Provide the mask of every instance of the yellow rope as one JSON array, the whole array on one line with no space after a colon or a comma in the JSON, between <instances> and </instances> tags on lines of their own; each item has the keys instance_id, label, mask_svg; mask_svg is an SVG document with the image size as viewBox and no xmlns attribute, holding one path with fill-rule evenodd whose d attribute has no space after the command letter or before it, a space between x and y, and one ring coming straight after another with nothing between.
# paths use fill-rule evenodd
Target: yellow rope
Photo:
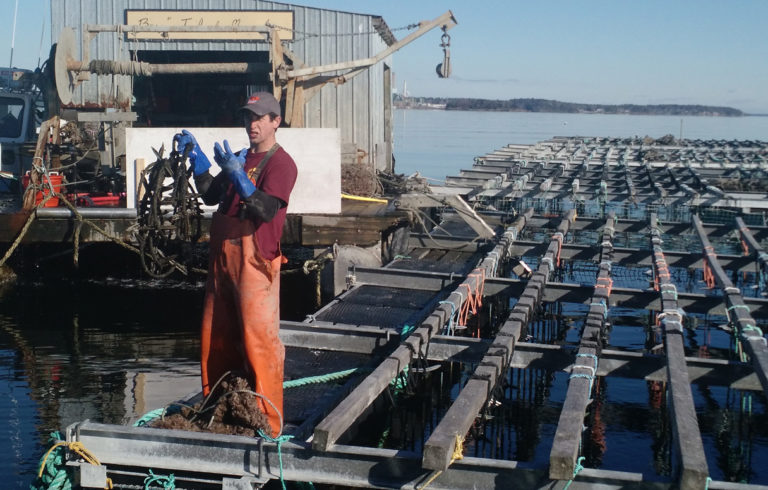
<instances>
[{"instance_id":1,"label":"yellow rope","mask_svg":"<svg viewBox=\"0 0 768 490\"><path fill-rule=\"evenodd\" d=\"M451 460L448 464L448 466L457 460L463 459L463 444L464 438L456 434L455 439L455 445ZM427 480L423 486L419 487L419 490L423 490L427 488L433 481L443 473L443 470L440 470L433 473L431 477Z\"/></svg>"},{"instance_id":2,"label":"yellow rope","mask_svg":"<svg viewBox=\"0 0 768 490\"><path fill-rule=\"evenodd\" d=\"M48 458L54 449L62 446L66 446L71 451L75 453L88 463L99 467L101 464L95 456L80 442L75 441L70 443L62 442L58 442L51 446L42 460L38 474L38 478L41 478ZM113 484L111 478L106 479L107 484L106 489L113 489Z\"/></svg>"},{"instance_id":3,"label":"yellow rope","mask_svg":"<svg viewBox=\"0 0 768 490\"><path fill-rule=\"evenodd\" d=\"M450 460L449 465L456 460L463 459L463 446L464 438L457 434L456 439L455 446L451 461Z\"/></svg>"},{"instance_id":4,"label":"yellow rope","mask_svg":"<svg viewBox=\"0 0 768 490\"><path fill-rule=\"evenodd\" d=\"M341 193L342 198L353 200L357 200L361 201L372 202L387 204L389 201L385 199L367 197L352 195L344 193Z\"/></svg>"}]
</instances>

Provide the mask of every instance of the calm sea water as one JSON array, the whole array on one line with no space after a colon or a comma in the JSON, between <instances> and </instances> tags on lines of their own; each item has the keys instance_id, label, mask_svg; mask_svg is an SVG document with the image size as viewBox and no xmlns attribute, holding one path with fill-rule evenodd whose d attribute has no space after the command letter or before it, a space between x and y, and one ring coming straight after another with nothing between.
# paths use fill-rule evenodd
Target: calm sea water
<instances>
[{"instance_id":1,"label":"calm sea water","mask_svg":"<svg viewBox=\"0 0 768 490\"><path fill-rule=\"evenodd\" d=\"M23 285L0 290L0 439L6 442L0 450L0 471L4 476L2 488L28 488L50 432L82 419L123 424L174 397L180 397L197 388L198 329L202 294L202 282L175 285L150 281L130 281L108 278L96 282L24 278ZM409 174L417 171L437 180L471 166L474 158L511 143L532 143L558 135L601 136L662 136L669 133L679 136L681 118L669 117L461 112L397 110L395 116L395 138L396 172ZM682 135L687 138L768 139L768 118L748 117L740 118L684 118ZM753 436L760 441L753 450L755 458L765 457L766 436L764 431ZM563 376L557 375L543 385L548 394L551 381L562 387ZM532 458L547 458L547 449L539 446ZM757 471L752 480L768 484L768 476ZM564 392L557 386L551 392L555 404ZM765 418L763 405L756 400L755 411ZM616 451L617 443L607 457L629 454L625 451ZM612 380L614 389L630 386ZM713 463L713 477L722 477ZM634 467L620 468L636 472ZM551 418L556 422L556 410Z\"/></svg>"},{"instance_id":2,"label":"calm sea water","mask_svg":"<svg viewBox=\"0 0 768 490\"><path fill-rule=\"evenodd\" d=\"M707 139L768 140L768 117L740 117L736 118L712 117L642 116L620 115L527 113L503 112L448 111L417 110L395 110L394 152L396 160L396 172L408 175L418 171L422 176L438 180L471 167L474 157L484 155L511 143L531 144L557 136L650 137L657 138L669 134L679 137L681 132L684 139Z\"/></svg>"}]
</instances>

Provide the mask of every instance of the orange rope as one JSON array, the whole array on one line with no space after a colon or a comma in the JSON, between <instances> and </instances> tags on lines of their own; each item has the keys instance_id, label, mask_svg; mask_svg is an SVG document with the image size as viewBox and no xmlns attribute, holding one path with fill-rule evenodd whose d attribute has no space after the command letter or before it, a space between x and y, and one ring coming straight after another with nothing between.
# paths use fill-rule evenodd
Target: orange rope
<instances>
[{"instance_id":1,"label":"orange rope","mask_svg":"<svg viewBox=\"0 0 768 490\"><path fill-rule=\"evenodd\" d=\"M705 246L703 252L704 250L703 267L703 279L708 288L710 289L714 288L716 283L714 274L710 265L710 261L714 256L714 250L712 246Z\"/></svg>"},{"instance_id":2,"label":"orange rope","mask_svg":"<svg viewBox=\"0 0 768 490\"><path fill-rule=\"evenodd\" d=\"M467 276L470 277L476 276L475 300L475 304L479 307L482 307L482 300L484 289L484 284L486 276L486 272L485 269L478 268L474 269L472 273Z\"/></svg>"},{"instance_id":3,"label":"orange rope","mask_svg":"<svg viewBox=\"0 0 768 490\"><path fill-rule=\"evenodd\" d=\"M466 283L463 283L458 286L461 287L466 287L467 291L467 298L462 304L459 311L458 323L462 326L466 326L466 324L470 309L472 310L473 314L476 313L475 297L471 290L470 286Z\"/></svg>"},{"instance_id":4,"label":"orange rope","mask_svg":"<svg viewBox=\"0 0 768 490\"><path fill-rule=\"evenodd\" d=\"M610 277L598 277L594 287L596 291L599 288L605 288L606 292L606 296L610 296L612 288L613 282Z\"/></svg>"},{"instance_id":5,"label":"orange rope","mask_svg":"<svg viewBox=\"0 0 768 490\"><path fill-rule=\"evenodd\" d=\"M561 251L563 243L563 238L564 238L562 233L558 233L553 235L552 234L552 239L557 240L558 242L558 248L556 254L556 259L555 261L556 267L560 267L560 263Z\"/></svg>"},{"instance_id":6,"label":"orange rope","mask_svg":"<svg viewBox=\"0 0 768 490\"><path fill-rule=\"evenodd\" d=\"M476 315L478 311L478 307L482 307L482 298L484 289L485 275L485 270L477 268L467 277L475 277L475 287L473 288L467 283L460 284L459 287L466 287L466 299L461 305L459 310L458 323L460 325L465 326L470 312L474 315Z\"/></svg>"},{"instance_id":7,"label":"orange rope","mask_svg":"<svg viewBox=\"0 0 768 490\"><path fill-rule=\"evenodd\" d=\"M748 256L749 254L749 248L747 244L744 239L745 234L748 230L748 228L742 227L740 229L739 227L740 236L740 240L743 251L744 256Z\"/></svg>"}]
</instances>

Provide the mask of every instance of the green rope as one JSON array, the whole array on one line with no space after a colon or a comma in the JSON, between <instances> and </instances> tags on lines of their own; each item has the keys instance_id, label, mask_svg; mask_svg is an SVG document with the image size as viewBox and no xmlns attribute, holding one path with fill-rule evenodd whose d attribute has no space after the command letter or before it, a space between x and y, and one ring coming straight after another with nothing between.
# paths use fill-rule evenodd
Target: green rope
<instances>
[{"instance_id":1,"label":"green rope","mask_svg":"<svg viewBox=\"0 0 768 490\"><path fill-rule=\"evenodd\" d=\"M385 445L390 433L391 427L392 426L387 426L384 431L383 431L381 436L377 445L378 448L383 448Z\"/></svg>"},{"instance_id":2,"label":"green rope","mask_svg":"<svg viewBox=\"0 0 768 490\"><path fill-rule=\"evenodd\" d=\"M663 287L660 291L661 294L670 294L670 293L674 294L674 298L676 302L678 299L678 293L674 285L670 285L672 286L672 289L670 289L664 290Z\"/></svg>"},{"instance_id":3,"label":"green rope","mask_svg":"<svg viewBox=\"0 0 768 490\"><path fill-rule=\"evenodd\" d=\"M30 490L72 490L72 484L69 474L66 469L65 450L65 446L59 446L41 457L38 467L42 469L30 485ZM51 433L47 444L51 446L62 441L61 434L57 431Z\"/></svg>"},{"instance_id":4,"label":"green rope","mask_svg":"<svg viewBox=\"0 0 768 490\"><path fill-rule=\"evenodd\" d=\"M726 311L729 312L734 309L739 308L743 308L747 310L747 312L750 312L749 306L745 304L736 304L728 307Z\"/></svg>"},{"instance_id":5,"label":"green rope","mask_svg":"<svg viewBox=\"0 0 768 490\"><path fill-rule=\"evenodd\" d=\"M311 384L327 383L328 382L340 380L353 374L367 370L369 368L365 368L357 367L359 368L354 368L327 374L306 377L293 380L283 381L283 388L285 389L299 387Z\"/></svg>"},{"instance_id":6,"label":"green rope","mask_svg":"<svg viewBox=\"0 0 768 490\"><path fill-rule=\"evenodd\" d=\"M400 332L401 340L403 340L409 336L416 328L416 325L403 325Z\"/></svg>"},{"instance_id":7,"label":"green rope","mask_svg":"<svg viewBox=\"0 0 768 490\"><path fill-rule=\"evenodd\" d=\"M164 490L175 490L175 479L173 474L169 474L168 476L159 475L155 475L151 469L149 469L149 475L145 478L144 483L144 490L150 490L150 485L159 483L163 487L160 487Z\"/></svg>"},{"instance_id":8,"label":"green rope","mask_svg":"<svg viewBox=\"0 0 768 490\"><path fill-rule=\"evenodd\" d=\"M709 489L709 485L712 481L712 478L708 476L706 479L705 484L705 490L707 490Z\"/></svg>"},{"instance_id":9,"label":"green rope","mask_svg":"<svg viewBox=\"0 0 768 490\"><path fill-rule=\"evenodd\" d=\"M288 441L294 437L293 435L281 435L276 438L274 438L266 434L261 430L257 431L261 437L266 440L271 442L276 443L279 461L280 480L282 485L282 489L286 490L285 482L283 476L283 465L281 447L283 443Z\"/></svg>"},{"instance_id":10,"label":"green rope","mask_svg":"<svg viewBox=\"0 0 768 490\"><path fill-rule=\"evenodd\" d=\"M760 328L752 324L747 324L742 327L742 334L746 337L745 333L749 331L753 331L757 333L759 337L763 337L764 334Z\"/></svg>"},{"instance_id":11,"label":"green rope","mask_svg":"<svg viewBox=\"0 0 768 490\"><path fill-rule=\"evenodd\" d=\"M583 457L579 457L574 468L573 477L573 478L569 480L563 489L563 490L567 490L576 477L580 471L584 469L584 468L581 463L586 458L582 456Z\"/></svg>"},{"instance_id":12,"label":"green rope","mask_svg":"<svg viewBox=\"0 0 768 490\"><path fill-rule=\"evenodd\" d=\"M390 383L390 386L397 392L401 392L405 390L408 384L407 382L409 370L409 366L407 364L403 369L401 373L398 373L395 377Z\"/></svg>"},{"instance_id":13,"label":"green rope","mask_svg":"<svg viewBox=\"0 0 768 490\"><path fill-rule=\"evenodd\" d=\"M167 408L159 408L149 412L144 415L133 424L136 427L140 427L145 426L154 420L163 416Z\"/></svg>"}]
</instances>

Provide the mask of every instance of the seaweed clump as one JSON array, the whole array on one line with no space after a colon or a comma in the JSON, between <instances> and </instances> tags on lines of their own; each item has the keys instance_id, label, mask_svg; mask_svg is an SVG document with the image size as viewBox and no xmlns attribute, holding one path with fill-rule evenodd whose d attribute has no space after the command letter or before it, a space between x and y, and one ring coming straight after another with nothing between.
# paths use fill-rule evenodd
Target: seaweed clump
<instances>
[{"instance_id":1,"label":"seaweed clump","mask_svg":"<svg viewBox=\"0 0 768 490\"><path fill-rule=\"evenodd\" d=\"M240 376L230 374L225 377L203 401L191 407L183 406L179 412L159 418L148 424L149 427L211 433L237 435L256 437L260 430L267 434L271 434L271 429L267 417L259 407L258 398L248 380Z\"/></svg>"}]
</instances>

